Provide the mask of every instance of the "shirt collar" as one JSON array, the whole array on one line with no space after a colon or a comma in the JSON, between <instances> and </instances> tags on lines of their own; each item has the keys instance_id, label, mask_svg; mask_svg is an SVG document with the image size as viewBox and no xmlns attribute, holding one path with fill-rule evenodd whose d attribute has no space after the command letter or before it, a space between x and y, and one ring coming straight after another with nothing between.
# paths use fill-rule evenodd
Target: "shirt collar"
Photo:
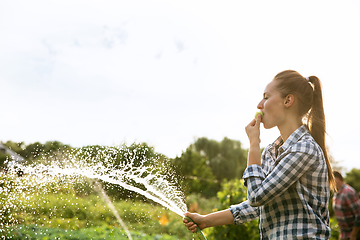
<instances>
[{"instance_id":1,"label":"shirt collar","mask_svg":"<svg viewBox=\"0 0 360 240\"><path fill-rule=\"evenodd\" d=\"M307 133L308 133L308 129L307 126L303 125L302 125L291 134L285 142L283 142L283 140L280 135L273 143L271 148L273 148L276 153L277 156L281 154L286 151L289 147L297 142Z\"/></svg>"}]
</instances>

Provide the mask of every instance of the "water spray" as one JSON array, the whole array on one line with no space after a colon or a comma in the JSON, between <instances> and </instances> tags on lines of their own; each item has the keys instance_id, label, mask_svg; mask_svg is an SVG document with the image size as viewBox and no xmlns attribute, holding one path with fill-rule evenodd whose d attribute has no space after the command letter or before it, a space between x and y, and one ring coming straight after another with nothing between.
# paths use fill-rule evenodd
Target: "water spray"
<instances>
[{"instance_id":1,"label":"water spray","mask_svg":"<svg viewBox=\"0 0 360 240\"><path fill-rule=\"evenodd\" d=\"M97 180L95 183L95 187L98 192L100 192L104 200L110 209L113 213L116 218L124 230L127 236L130 240L133 240L131 236L130 232L118 213L115 207L106 193L101 185Z\"/></svg>"},{"instance_id":2,"label":"water spray","mask_svg":"<svg viewBox=\"0 0 360 240\"><path fill-rule=\"evenodd\" d=\"M95 188L100 192L108 206L112 211L120 224L127 234L129 239L131 239L130 233L121 219L115 208L103 189L98 182L101 181L117 185L134 192L138 193L170 210L183 218L183 214L187 211L187 207L184 201L184 195L173 182L167 180L161 172L161 166L149 165L147 158L144 162L134 162L139 159L137 154L141 154L135 150L131 151L120 148L113 147L103 149L97 152L91 152L91 150L84 148L74 152L68 152L62 156L58 155L54 157L48 156L42 161L29 166L23 166L23 170L25 174L31 176L35 180L37 185L44 185L56 176L65 176L74 177L81 176L95 182ZM194 238L201 240L207 240L198 226ZM123 154L126 161L115 163L114 159L119 155ZM143 189L139 188L139 185L143 186ZM162 164L162 168L167 167ZM189 217L187 221L192 221Z\"/></svg>"}]
</instances>

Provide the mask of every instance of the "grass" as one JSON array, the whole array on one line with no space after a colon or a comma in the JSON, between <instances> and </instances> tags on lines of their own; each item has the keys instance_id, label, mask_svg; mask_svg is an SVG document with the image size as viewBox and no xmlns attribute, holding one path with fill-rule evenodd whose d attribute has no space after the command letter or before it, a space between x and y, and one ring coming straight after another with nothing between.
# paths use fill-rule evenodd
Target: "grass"
<instances>
[{"instance_id":1,"label":"grass","mask_svg":"<svg viewBox=\"0 0 360 240\"><path fill-rule=\"evenodd\" d=\"M125 231L118 227L113 227L105 225L97 227L93 227L80 229L76 230L68 230L61 228L55 228L39 227L35 225L18 225L16 229L9 230L3 238L4 239L11 239L15 240L22 239L47 240L52 239L84 240L93 239L91 240L109 239L113 239L122 240L129 239ZM147 234L137 231L131 231L131 235L132 239L155 240L175 240L179 238L176 236L172 236L165 234L159 234L151 235Z\"/></svg>"},{"instance_id":2,"label":"grass","mask_svg":"<svg viewBox=\"0 0 360 240\"><path fill-rule=\"evenodd\" d=\"M115 239L111 236L117 236L116 239L128 239L119 222L102 197L95 193L89 195L76 191L72 184L64 182L56 184L52 183L37 188L28 186L17 188L14 186L21 185L19 181L24 181L24 179L12 179L7 176L0 178L0 239L36 239ZM114 199L112 203L115 207L120 217L130 231L134 239L192 239L192 234L183 226L182 217L155 203L145 203L141 201L134 201L130 199L120 200Z\"/></svg>"},{"instance_id":3,"label":"grass","mask_svg":"<svg viewBox=\"0 0 360 240\"><path fill-rule=\"evenodd\" d=\"M6 226L6 236L18 236L12 239L48 239L47 236L58 236L67 235L66 239L90 239L90 234L92 239L106 239L116 232L116 235L121 235L123 231L113 213L107 206L99 196L93 195L80 197L75 194L67 193L50 193L46 194L40 194L26 203L26 199L18 199L24 206L16 212L12 211L13 223ZM128 200L129 201L115 201L113 203L124 223L134 236L147 234L150 235L172 235L181 238L190 239L191 235L182 224L182 220L180 216L158 205ZM166 238L152 237L147 239L172 239ZM79 238L82 234L86 238ZM32 236L26 238L23 236ZM76 236L76 238L70 236Z\"/></svg>"},{"instance_id":4,"label":"grass","mask_svg":"<svg viewBox=\"0 0 360 240\"><path fill-rule=\"evenodd\" d=\"M84 194L76 190L72 184L63 182L56 184L52 183L41 188L32 187L16 188L23 179L12 179L7 176L0 176L0 239L94 239L128 239L126 233L114 215L100 195L94 194ZM113 199L113 203L120 217L129 230L133 239L156 240L173 240L177 239L184 240L192 239L193 235L184 227L180 216L154 203L145 203L140 201ZM188 195L187 202L189 210L204 214L219 209L219 199L204 199L198 194ZM336 220L331 219L332 239L337 239L339 232ZM209 233L208 229L204 229L205 235Z\"/></svg>"}]
</instances>

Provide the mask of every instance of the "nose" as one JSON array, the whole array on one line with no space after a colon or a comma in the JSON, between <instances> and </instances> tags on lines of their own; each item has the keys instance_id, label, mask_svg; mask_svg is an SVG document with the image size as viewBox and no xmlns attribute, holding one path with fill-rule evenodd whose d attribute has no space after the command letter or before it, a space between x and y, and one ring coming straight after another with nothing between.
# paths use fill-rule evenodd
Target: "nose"
<instances>
[{"instance_id":1,"label":"nose","mask_svg":"<svg viewBox=\"0 0 360 240\"><path fill-rule=\"evenodd\" d=\"M261 110L262 108L263 110L263 100L262 100L258 103L257 108Z\"/></svg>"}]
</instances>

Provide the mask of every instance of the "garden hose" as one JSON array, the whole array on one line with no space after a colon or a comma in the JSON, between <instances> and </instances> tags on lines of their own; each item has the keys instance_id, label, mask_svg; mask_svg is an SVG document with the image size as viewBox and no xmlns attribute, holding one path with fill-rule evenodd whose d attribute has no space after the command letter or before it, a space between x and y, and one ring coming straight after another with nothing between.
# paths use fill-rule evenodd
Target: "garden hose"
<instances>
[{"instance_id":1,"label":"garden hose","mask_svg":"<svg viewBox=\"0 0 360 240\"><path fill-rule=\"evenodd\" d=\"M197 228L197 229L195 233L193 234L195 235L197 240L207 240L203 233L199 227L198 225ZM195 223L190 217L185 216L184 219L188 220L187 221Z\"/></svg>"}]
</instances>

